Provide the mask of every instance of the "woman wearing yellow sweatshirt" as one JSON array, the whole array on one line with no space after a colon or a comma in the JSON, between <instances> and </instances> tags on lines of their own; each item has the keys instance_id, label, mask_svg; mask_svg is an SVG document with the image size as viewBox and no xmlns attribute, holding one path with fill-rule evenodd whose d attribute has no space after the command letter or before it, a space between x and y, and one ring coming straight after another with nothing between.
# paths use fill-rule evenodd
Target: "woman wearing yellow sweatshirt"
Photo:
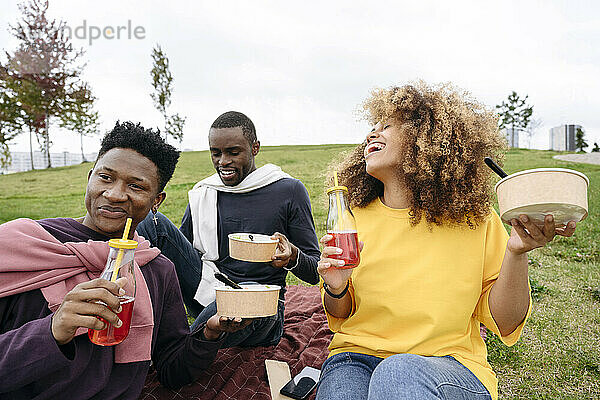
<instances>
[{"instance_id":1,"label":"woman wearing yellow sweatshirt","mask_svg":"<svg viewBox=\"0 0 600 400\"><path fill-rule=\"evenodd\" d=\"M487 360L486 345L479 334L482 323L510 346L518 340L531 308L527 252L551 241L555 235L571 236L576 228L574 220L562 229L555 228L552 216L547 215L543 227L536 226L524 215L513 221L510 237L491 206L492 178L483 161L485 156L501 158L505 142L498 132L495 114L450 85L431 86L421 83L376 90L364 104L365 114L374 127L364 142L338 166L340 184L348 187L350 204L355 214L359 238L364 245L359 266L352 269L337 269L343 262L330 257L341 250L325 246L318 267L322 280L322 296L330 327L335 334L330 346L330 356L323 366L317 393L317 400L354 399L497 399L497 380ZM324 245L332 238L326 234L321 241Z\"/></svg>"}]
</instances>

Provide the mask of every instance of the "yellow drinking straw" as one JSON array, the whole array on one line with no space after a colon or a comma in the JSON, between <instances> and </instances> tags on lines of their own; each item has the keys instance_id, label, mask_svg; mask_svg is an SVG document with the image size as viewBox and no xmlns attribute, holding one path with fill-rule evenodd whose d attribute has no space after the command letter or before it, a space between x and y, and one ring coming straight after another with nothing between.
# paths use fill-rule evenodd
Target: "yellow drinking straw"
<instances>
[{"instance_id":1,"label":"yellow drinking straw","mask_svg":"<svg viewBox=\"0 0 600 400\"><path fill-rule=\"evenodd\" d=\"M115 262L115 266L111 277L111 281L114 282L117 278L118 274L124 254L124 249L120 248L118 252L117 257ZM127 240L132 221L132 218L127 218L126 223L123 234L122 240Z\"/></svg>"},{"instance_id":2,"label":"yellow drinking straw","mask_svg":"<svg viewBox=\"0 0 600 400\"><path fill-rule=\"evenodd\" d=\"M343 232L344 217L342 214L341 202L340 198L341 197L336 194L335 193L336 198L338 215L338 222L341 226L338 227L339 230ZM338 185L338 182L337 171L334 171L334 185L337 189Z\"/></svg>"}]
</instances>

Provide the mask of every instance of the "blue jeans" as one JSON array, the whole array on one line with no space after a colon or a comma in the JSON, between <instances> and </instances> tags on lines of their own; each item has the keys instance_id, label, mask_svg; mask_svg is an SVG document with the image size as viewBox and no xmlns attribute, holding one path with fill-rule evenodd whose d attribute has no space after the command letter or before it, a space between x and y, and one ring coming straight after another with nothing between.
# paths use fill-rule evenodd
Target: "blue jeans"
<instances>
[{"instance_id":1,"label":"blue jeans","mask_svg":"<svg viewBox=\"0 0 600 400\"><path fill-rule=\"evenodd\" d=\"M160 213L156 214L156 224L153 218L153 214L149 213L143 221L136 228L137 233L150 241L153 246L159 248L163 254L174 263L182 294L183 300L189 315L196 318L191 328L192 332L198 326L205 323L210 317L216 314L216 303L211 303L205 308L193 299L202 276L202 255L167 217ZM255 319L252 323L242 330L228 334L222 347L243 346L247 347L260 346L270 346L278 343L283 333L283 324L284 304L283 300L279 300L278 313L273 316Z\"/></svg>"},{"instance_id":2,"label":"blue jeans","mask_svg":"<svg viewBox=\"0 0 600 400\"><path fill-rule=\"evenodd\" d=\"M491 396L485 387L472 372L450 356L440 357L428 357L410 354L397 354L384 359L364 354L345 352L329 357L323 365L316 396L316 400L357 400L361 399L376 400L405 399L425 400L434 399L456 399L491 400Z\"/></svg>"}]
</instances>

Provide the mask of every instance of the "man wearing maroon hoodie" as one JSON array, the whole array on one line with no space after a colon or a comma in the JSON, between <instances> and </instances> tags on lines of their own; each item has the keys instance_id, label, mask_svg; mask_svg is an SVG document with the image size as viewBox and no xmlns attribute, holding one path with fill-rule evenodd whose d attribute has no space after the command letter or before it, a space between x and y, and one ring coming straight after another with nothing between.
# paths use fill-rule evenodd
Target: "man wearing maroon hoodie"
<instances>
[{"instance_id":1,"label":"man wearing maroon hoodie","mask_svg":"<svg viewBox=\"0 0 600 400\"><path fill-rule=\"evenodd\" d=\"M227 333L242 329L247 322L215 316L193 331L189 330L178 281L173 264L155 249L149 249L148 242L134 234L136 225L152 210L156 210L165 198L164 188L174 171L179 153L155 132L129 122L116 125L104 138L94 168L89 172L85 200L87 212L82 218L55 218L36 221L21 219L0 225L0 379L0 399L138 399L152 361L162 384L173 389L194 381L213 360ZM145 333L135 337L134 343L105 347L92 344L86 334L88 329L103 329L107 323L118 327L122 324L117 315L121 309L119 293L124 281L111 282L97 277L105 265L93 261L95 256L99 261L108 251L102 242L121 237L128 217L132 218L130 239L135 238L140 242L139 253L147 254L140 268L143 279L137 282L138 292L148 293L150 301L139 303L148 317ZM92 249L104 249L100 257Z\"/></svg>"}]
</instances>

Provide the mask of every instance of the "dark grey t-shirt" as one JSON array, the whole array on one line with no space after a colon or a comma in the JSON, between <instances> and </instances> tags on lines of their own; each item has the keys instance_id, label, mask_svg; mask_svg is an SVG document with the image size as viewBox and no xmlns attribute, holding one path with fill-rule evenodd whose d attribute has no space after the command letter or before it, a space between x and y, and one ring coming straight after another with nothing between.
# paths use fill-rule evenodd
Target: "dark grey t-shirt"
<instances>
[{"instance_id":1,"label":"dark grey t-shirt","mask_svg":"<svg viewBox=\"0 0 600 400\"><path fill-rule=\"evenodd\" d=\"M266 186L247 193L229 193L219 191L217 199L219 258L216 264L218 268L236 282L252 281L264 284L276 284L284 287L287 271L281 268L276 268L267 263L250 263L229 258L228 234L240 232L255 233L270 235L276 232L282 233L300 250L298 266L292 270L297 277L311 284L318 284L319 278L316 269L320 253L311 211L310 201L307 190L299 180L291 178L284 178ZM190 209L188 203L180 230L193 245L193 227Z\"/></svg>"}]
</instances>

